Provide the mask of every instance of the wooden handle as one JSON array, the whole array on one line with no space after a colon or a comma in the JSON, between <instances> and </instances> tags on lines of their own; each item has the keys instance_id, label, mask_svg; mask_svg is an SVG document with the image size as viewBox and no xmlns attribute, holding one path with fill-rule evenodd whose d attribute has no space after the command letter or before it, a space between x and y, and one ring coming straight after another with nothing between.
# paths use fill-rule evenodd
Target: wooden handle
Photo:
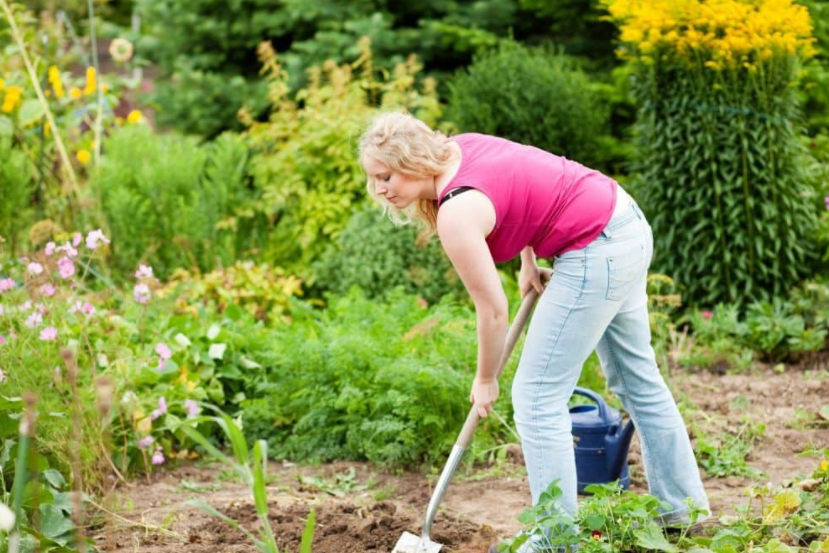
<instances>
[{"instance_id":1,"label":"wooden handle","mask_svg":"<svg viewBox=\"0 0 829 553\"><path fill-rule=\"evenodd\" d=\"M505 344L496 374L496 379L499 378L511 356L513 350L522 332L539 296L538 292L533 287L524 298L518 311L514 318L505 341ZM457 440L456 445L465 449L468 446L480 420L476 407L473 404ZM552 273L550 269L541 269L549 280Z\"/></svg>"}]
</instances>

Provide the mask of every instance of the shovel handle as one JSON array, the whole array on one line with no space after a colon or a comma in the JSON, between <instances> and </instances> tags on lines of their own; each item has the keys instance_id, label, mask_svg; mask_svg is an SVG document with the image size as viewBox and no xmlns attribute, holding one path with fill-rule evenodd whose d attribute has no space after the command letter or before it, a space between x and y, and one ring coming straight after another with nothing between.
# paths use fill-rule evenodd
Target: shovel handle
<instances>
[{"instance_id":1,"label":"shovel handle","mask_svg":"<svg viewBox=\"0 0 829 553\"><path fill-rule=\"evenodd\" d=\"M535 288L531 288L524 298L517 312L509 329L500 361L496 373L496 379L499 378L511 356L513 350L538 299L539 295ZM473 404L455 445L464 449L468 446L480 420L476 407ZM542 272L547 275L548 281L552 274L551 269L542 268Z\"/></svg>"}]
</instances>

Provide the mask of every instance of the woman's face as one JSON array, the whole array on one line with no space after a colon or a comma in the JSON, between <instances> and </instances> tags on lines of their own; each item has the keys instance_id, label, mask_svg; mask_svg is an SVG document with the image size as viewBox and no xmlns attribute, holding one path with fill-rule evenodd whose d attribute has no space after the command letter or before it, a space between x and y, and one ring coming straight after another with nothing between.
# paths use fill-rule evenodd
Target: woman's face
<instances>
[{"instance_id":1,"label":"woman's face","mask_svg":"<svg viewBox=\"0 0 829 553\"><path fill-rule=\"evenodd\" d=\"M433 183L434 179L418 179L393 170L381 162L365 155L362 160L363 168L374 183L376 194L384 199L397 209L404 209L416 201L427 196L429 192L429 184Z\"/></svg>"}]
</instances>

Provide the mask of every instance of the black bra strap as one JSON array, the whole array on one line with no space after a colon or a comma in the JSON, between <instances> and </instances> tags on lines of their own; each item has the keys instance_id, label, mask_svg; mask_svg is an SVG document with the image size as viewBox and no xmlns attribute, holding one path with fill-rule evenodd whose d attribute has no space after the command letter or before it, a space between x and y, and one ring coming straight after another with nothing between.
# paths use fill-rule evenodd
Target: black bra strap
<instances>
[{"instance_id":1,"label":"black bra strap","mask_svg":"<svg viewBox=\"0 0 829 553\"><path fill-rule=\"evenodd\" d=\"M440 207L444 203L453 197L458 195L466 191L475 189L474 187L464 186L459 186L461 187L454 188L443 197L438 207Z\"/></svg>"}]
</instances>

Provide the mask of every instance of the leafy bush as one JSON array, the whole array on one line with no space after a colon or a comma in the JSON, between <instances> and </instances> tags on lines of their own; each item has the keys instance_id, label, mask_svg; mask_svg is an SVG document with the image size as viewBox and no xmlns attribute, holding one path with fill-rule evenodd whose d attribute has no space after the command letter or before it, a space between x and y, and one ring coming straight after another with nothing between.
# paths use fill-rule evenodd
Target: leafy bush
<instances>
[{"instance_id":1,"label":"leafy bush","mask_svg":"<svg viewBox=\"0 0 829 553\"><path fill-rule=\"evenodd\" d=\"M687 362L708 366L721 362L740 368L747 368L752 360L752 352L756 352L759 356L772 361L797 361L806 353L824 350L829 332L829 310L826 306L829 299L829 286L816 282L807 282L793 291L789 299L775 298L770 302L755 302L742 310L737 304L719 304L711 311L694 311L686 318L692 328L695 348Z\"/></svg>"},{"instance_id":2,"label":"leafy bush","mask_svg":"<svg viewBox=\"0 0 829 553\"><path fill-rule=\"evenodd\" d=\"M794 87L799 60L812 56L808 11L790 3L730 1L727 8L736 15L720 22L710 14L711 7L684 10L662 2L654 7L663 26L652 27L655 14L643 5L609 1L612 17L620 23L623 51L637 70L636 94L641 107L638 122L640 153L636 189L653 226L656 252L655 269L676 279L684 288L687 303L752 302L786 294L793 285L813 271L817 198L807 168L810 162L798 138L799 110ZM773 20L776 26L758 35L755 22Z\"/></svg>"},{"instance_id":3,"label":"leafy bush","mask_svg":"<svg viewBox=\"0 0 829 553\"><path fill-rule=\"evenodd\" d=\"M293 276L285 275L283 269L270 267L265 264L257 265L250 261L244 262L240 261L230 267L213 271L204 275L194 275L184 269L176 269L164 292L175 297L177 305L194 314L198 313L196 305L213 306L222 314L232 305L242 309L258 320L273 322L286 321L289 317L289 298L301 294L301 282Z\"/></svg>"},{"instance_id":4,"label":"leafy bush","mask_svg":"<svg viewBox=\"0 0 829 553\"><path fill-rule=\"evenodd\" d=\"M445 459L470 408L468 392L475 369L476 348L473 314L468 307L458 307L447 301L428 308L398 289L382 304L367 299L355 289L345 297L330 297L327 310L320 312L295 304L292 325L276 328L268 343L275 345L272 364L253 392L257 398L242 403L245 426L250 436L266 438L279 455L296 460L364 459L395 465ZM473 446L479 450L506 436L506 429L490 417L483 422ZM508 420L511 414L508 385L511 380L517 359L516 354L504 374L501 395L495 407Z\"/></svg>"},{"instance_id":5,"label":"leafy bush","mask_svg":"<svg viewBox=\"0 0 829 553\"><path fill-rule=\"evenodd\" d=\"M112 237L113 267L118 274L131 274L141 261L153 265L158 276L168 276L174 268L186 265L196 269L208 270L218 265L229 265L263 242L268 222L255 216L252 207L256 197L247 180L248 148L238 135L226 134L206 146L200 146L195 139L169 135L156 135L147 126L123 127L111 136L99 170L92 174L90 184L99 201L105 225Z\"/></svg>"},{"instance_id":6,"label":"leafy bush","mask_svg":"<svg viewBox=\"0 0 829 553\"><path fill-rule=\"evenodd\" d=\"M413 226L397 227L373 205L368 205L352 216L335 244L329 248L314 267L317 282L320 288L343 296L353 285L361 288L368 298L384 299L396 286L402 286L406 292L419 295L431 303L439 301L445 294L452 294L458 297L467 297L463 285L437 241L433 240L424 246L417 243L417 229Z\"/></svg>"},{"instance_id":7,"label":"leafy bush","mask_svg":"<svg viewBox=\"0 0 829 553\"><path fill-rule=\"evenodd\" d=\"M287 73L280 67L274 51L268 44L263 44L260 51L268 78L272 111L267 122L246 121L251 126L245 134L257 154L251 161L251 170L262 199L258 208L274 223L263 258L312 284L313 278L309 268L330 242L337 239L355 207L361 206L366 198L365 177L355 154L357 141L371 117L383 109L405 108L432 124L440 114L433 81L426 79L421 92L413 86L421 68L414 58L398 66L388 80L378 81L373 78L369 41L361 41L362 56L355 65L336 66L332 62L311 70L309 86L297 92L297 101L288 97ZM362 73L353 76L353 68Z\"/></svg>"},{"instance_id":8,"label":"leafy bush","mask_svg":"<svg viewBox=\"0 0 829 553\"><path fill-rule=\"evenodd\" d=\"M476 52L492 47L507 37L534 42L550 39L552 26L562 20L560 7L581 13L588 8L595 19L600 15L593 0L586 6L559 6L573 1L558 2L551 8L548 3L523 0L464 0L456 2L433 2L418 0L403 3L299 1L275 3L265 0L230 2L226 0L201 0L185 3L162 0L140 0L136 3L148 33L140 43L138 49L154 61L160 69L155 98L159 106L158 121L185 132L211 136L239 125L235 112L244 105L256 117L264 112L266 97L255 52L260 41L271 40L279 51L290 75L289 88L295 91L306 83L305 70L331 60L340 65L360 58L359 38L369 37L375 46L375 68L389 72L413 53L423 61L431 75L440 78L469 63ZM575 32L571 24L553 29L552 38L565 40L580 52L599 52L605 61L612 52L610 25L593 21ZM230 9L234 15L231 22L226 19ZM597 38L596 28L603 30Z\"/></svg>"},{"instance_id":9,"label":"leafy bush","mask_svg":"<svg viewBox=\"0 0 829 553\"><path fill-rule=\"evenodd\" d=\"M10 140L2 135L2 129L0 129L0 159L4 160L0 167L0 217L0 235L9 241L8 247L13 251L17 251L25 241L24 232L32 225L35 213L32 207L32 196L36 188L32 168L26 156L13 148Z\"/></svg>"},{"instance_id":10,"label":"leafy bush","mask_svg":"<svg viewBox=\"0 0 829 553\"><path fill-rule=\"evenodd\" d=\"M592 166L601 166L607 157L602 154L608 138L608 110L600 101L589 78L579 69L573 60L563 55L511 44L489 54L478 57L472 65L458 73L449 84L450 92L446 117L455 123L462 132L477 132L496 135L519 142L529 144Z\"/></svg>"}]
</instances>

